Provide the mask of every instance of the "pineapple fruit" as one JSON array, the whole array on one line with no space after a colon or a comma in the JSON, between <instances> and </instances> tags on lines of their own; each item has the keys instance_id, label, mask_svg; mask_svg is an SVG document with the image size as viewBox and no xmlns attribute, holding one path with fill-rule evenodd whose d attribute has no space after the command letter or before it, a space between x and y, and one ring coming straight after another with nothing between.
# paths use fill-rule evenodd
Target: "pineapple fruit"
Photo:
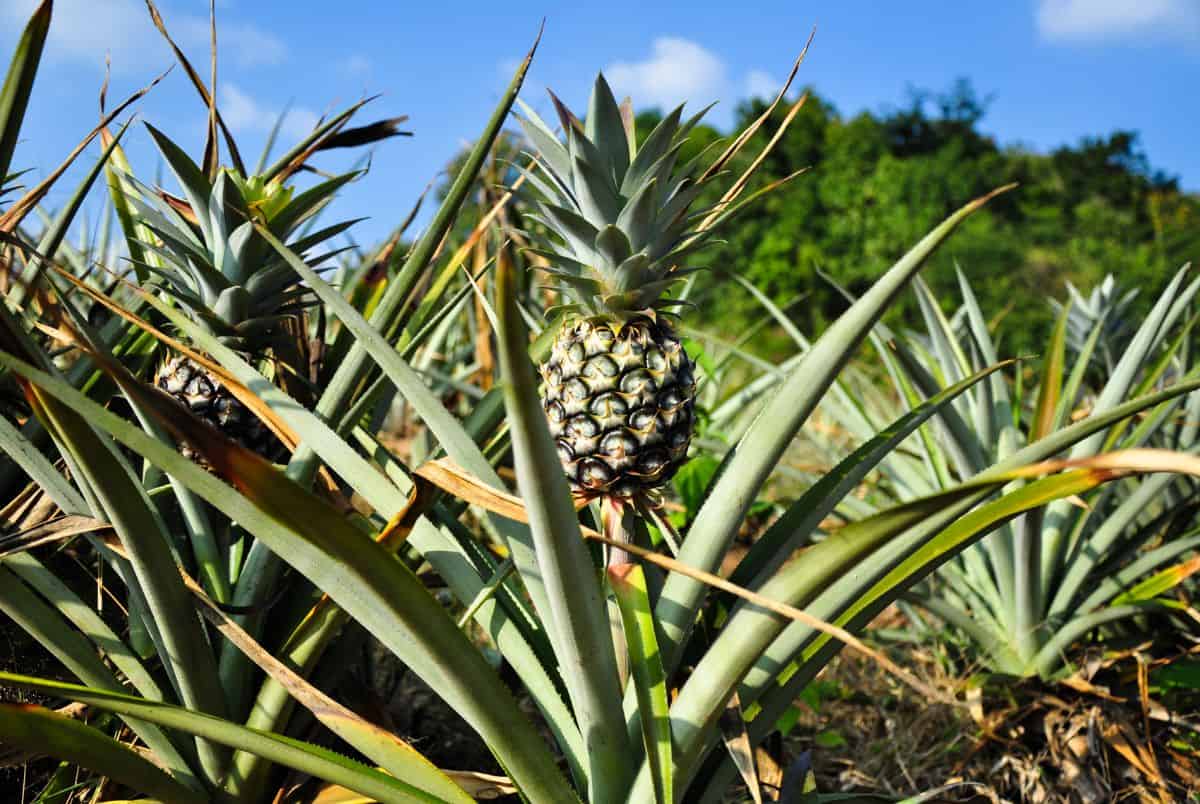
<instances>
[{"instance_id":1,"label":"pineapple fruit","mask_svg":"<svg viewBox=\"0 0 1200 804\"><path fill-rule=\"evenodd\" d=\"M564 467L574 491L582 495L627 498L651 494L668 481L685 461L693 429L695 386L693 366L673 328L670 310L682 304L663 295L692 270L683 261L708 241L708 232L695 225L704 216L690 208L709 177L698 175L700 156L680 166L678 153L703 112L682 123L682 107L672 110L638 146L629 105L620 108L602 74L595 80L585 121L579 121L554 98L566 137L565 143L526 105L521 125L538 152L536 171L526 175L539 194L532 217L551 234L533 250L549 260L547 273L559 281L570 302L552 311L565 314L548 358L541 366L543 406Z\"/></svg>"},{"instance_id":2,"label":"pineapple fruit","mask_svg":"<svg viewBox=\"0 0 1200 804\"><path fill-rule=\"evenodd\" d=\"M154 378L155 385L230 439L272 461L278 460L282 454L282 445L270 430L242 403L231 394L214 374L184 355L173 355L159 365ZM184 444L183 451L186 456L193 458L197 457L188 446Z\"/></svg>"},{"instance_id":3,"label":"pineapple fruit","mask_svg":"<svg viewBox=\"0 0 1200 804\"><path fill-rule=\"evenodd\" d=\"M269 361L278 382L281 375L301 380L308 375L303 315L313 299L298 276L253 228L257 221L302 257L349 227L349 223L334 225L313 233L300 232L354 174L336 177L298 194L278 178L247 177L232 169L221 169L211 183L191 160L161 132L151 128L151 135L185 191L186 199L175 199L140 185L142 199L134 199L137 221L150 230L159 242L147 244L161 258L159 266L147 266L159 287L208 332L253 362ZM280 460L284 449L276 436L209 371L184 355L171 354L158 366L154 384L233 441L271 460ZM180 450L193 459L197 457L185 443Z\"/></svg>"}]
</instances>

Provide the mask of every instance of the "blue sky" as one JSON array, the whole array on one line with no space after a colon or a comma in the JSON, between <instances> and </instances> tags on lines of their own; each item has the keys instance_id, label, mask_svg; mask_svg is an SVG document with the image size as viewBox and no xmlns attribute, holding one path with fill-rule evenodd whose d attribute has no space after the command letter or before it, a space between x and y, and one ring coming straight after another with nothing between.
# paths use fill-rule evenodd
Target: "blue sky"
<instances>
[{"instance_id":1,"label":"blue sky","mask_svg":"<svg viewBox=\"0 0 1200 804\"><path fill-rule=\"evenodd\" d=\"M1200 0L960 0L748 2L735 12L731 3L609 1L601 5L510 2L406 3L360 0L341 2L217 0L222 53L219 99L247 154L256 154L278 111L292 107L284 138L294 139L321 114L369 94L383 93L361 118L409 114L414 137L385 142L375 153L371 174L348 190L338 205L344 217L372 216L355 230L364 242L380 237L399 219L452 155L478 132L545 15L547 28L523 97L543 110L546 85L580 108L596 69L605 69L616 89L642 105L721 100L712 122L726 125L738 99L773 88L785 75L814 25L817 36L798 81L813 85L844 114L902 104L909 86L943 90L959 77L969 78L980 93L995 96L984 126L1003 143L1020 143L1041 150L1120 128L1137 129L1154 165L1180 178L1185 188L1200 191L1200 149L1195 146L1200 115ZM141 0L57 0L49 48L15 162L47 172L97 120L97 98L106 51L113 59L112 99L136 89L173 61L150 24ZM203 132L203 111L178 68L137 107L139 114L197 153ZM199 65L207 65L207 0L162 0L159 5L171 30ZM6 59L35 0L0 0L0 57ZM143 129L134 129L127 142L136 171L152 178L157 163Z\"/></svg>"}]
</instances>

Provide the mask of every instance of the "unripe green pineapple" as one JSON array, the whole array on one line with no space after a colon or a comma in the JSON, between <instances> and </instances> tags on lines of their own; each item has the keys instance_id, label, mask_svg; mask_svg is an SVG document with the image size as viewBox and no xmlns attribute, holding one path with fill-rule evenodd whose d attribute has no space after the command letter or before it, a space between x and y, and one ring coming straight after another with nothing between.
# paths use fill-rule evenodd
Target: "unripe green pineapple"
<instances>
[{"instance_id":1,"label":"unripe green pineapple","mask_svg":"<svg viewBox=\"0 0 1200 804\"><path fill-rule=\"evenodd\" d=\"M708 233L695 226L702 215L690 209L706 179L697 176L699 158L678 166L679 151L700 114L681 124L682 107L673 110L638 146L629 109L620 108L602 74L596 78L586 120L580 122L555 99L566 135L565 143L526 105L521 123L538 152L538 171L527 176L541 195L534 218L552 234L537 252L550 260L549 274L561 281L570 303L555 309L566 313L548 359L541 365L543 405L564 467L574 489L581 494L631 497L653 491L667 482L684 462L692 434L695 387L692 362L683 349L665 310L681 305L663 294L691 270L683 262L707 241Z\"/></svg>"}]
</instances>

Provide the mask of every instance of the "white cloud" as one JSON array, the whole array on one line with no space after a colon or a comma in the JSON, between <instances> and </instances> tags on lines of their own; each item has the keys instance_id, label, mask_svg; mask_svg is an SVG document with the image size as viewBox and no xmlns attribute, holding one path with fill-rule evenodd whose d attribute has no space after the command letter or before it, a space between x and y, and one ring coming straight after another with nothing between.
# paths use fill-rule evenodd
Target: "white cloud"
<instances>
[{"instance_id":1,"label":"white cloud","mask_svg":"<svg viewBox=\"0 0 1200 804\"><path fill-rule=\"evenodd\" d=\"M751 70L746 76L744 83L745 92L748 97L774 100L784 83L763 70Z\"/></svg>"},{"instance_id":2,"label":"white cloud","mask_svg":"<svg viewBox=\"0 0 1200 804\"><path fill-rule=\"evenodd\" d=\"M340 71L345 74L351 76L366 76L372 73L373 67L372 63L366 56L359 54L355 54L344 59L339 66Z\"/></svg>"},{"instance_id":3,"label":"white cloud","mask_svg":"<svg viewBox=\"0 0 1200 804\"><path fill-rule=\"evenodd\" d=\"M1151 35L1190 39L1200 38L1200 4L1194 0L1038 0L1036 18L1039 33L1048 40L1097 40L1138 35Z\"/></svg>"},{"instance_id":4,"label":"white cloud","mask_svg":"<svg viewBox=\"0 0 1200 804\"><path fill-rule=\"evenodd\" d=\"M223 21L219 13L217 19L217 36L219 56L226 59L232 58L238 66L246 68L277 65L283 62L287 53L286 45L277 37L251 24ZM209 46L210 28L208 19L189 15L179 15L177 23L167 18L168 31L185 47L199 48L207 56Z\"/></svg>"},{"instance_id":5,"label":"white cloud","mask_svg":"<svg viewBox=\"0 0 1200 804\"><path fill-rule=\"evenodd\" d=\"M224 31L218 30L218 42L231 50L235 59L244 67L277 65L283 62L287 55L287 48L283 40L252 25L244 24L225 26ZM218 20L219 30L222 23Z\"/></svg>"},{"instance_id":6,"label":"white cloud","mask_svg":"<svg viewBox=\"0 0 1200 804\"><path fill-rule=\"evenodd\" d=\"M113 53L115 62L121 61L122 54L140 51L133 46L152 29L145 6L133 0L58 0L54 7L48 46L51 53L85 57L102 66L107 50ZM22 27L38 4L36 0L0 0L0 17L6 23Z\"/></svg>"},{"instance_id":7,"label":"white cloud","mask_svg":"<svg viewBox=\"0 0 1200 804\"><path fill-rule=\"evenodd\" d=\"M669 108L686 101L699 107L717 98L728 95L729 81L727 68L720 58L697 43L677 37L661 37L654 40L650 56L642 61L623 61L614 63L604 71L617 96L629 94L638 106L659 106Z\"/></svg>"},{"instance_id":8,"label":"white cloud","mask_svg":"<svg viewBox=\"0 0 1200 804\"><path fill-rule=\"evenodd\" d=\"M102 68L106 54L111 53L114 71L124 71L151 66L168 66L174 60L160 34L155 30L142 0L56 0L48 43L48 52L52 56L87 62ZM286 47L282 40L252 25L233 21L225 21L218 15L218 41L221 56L242 67L279 64L286 56ZM207 16L172 12L168 7L162 10L168 30L193 59L207 61L209 26ZM0 0L0 25L23 26L37 5L37 0Z\"/></svg>"},{"instance_id":9,"label":"white cloud","mask_svg":"<svg viewBox=\"0 0 1200 804\"><path fill-rule=\"evenodd\" d=\"M783 84L769 73L760 69L752 69L739 76L733 73L719 56L696 42L678 37L659 37L652 42L650 55L643 60L619 61L610 65L604 72L617 97L630 96L638 108L658 106L664 111L686 102L691 110L695 111L716 100L722 101L708 119L717 126L728 123L738 100L750 97L774 98Z\"/></svg>"},{"instance_id":10,"label":"white cloud","mask_svg":"<svg viewBox=\"0 0 1200 804\"><path fill-rule=\"evenodd\" d=\"M238 132L267 132L274 126L282 110L263 104L233 83L223 82L219 87L217 99L223 119L230 128ZM320 118L316 113L305 107L289 107L281 131L290 139L301 139L312 131Z\"/></svg>"}]
</instances>

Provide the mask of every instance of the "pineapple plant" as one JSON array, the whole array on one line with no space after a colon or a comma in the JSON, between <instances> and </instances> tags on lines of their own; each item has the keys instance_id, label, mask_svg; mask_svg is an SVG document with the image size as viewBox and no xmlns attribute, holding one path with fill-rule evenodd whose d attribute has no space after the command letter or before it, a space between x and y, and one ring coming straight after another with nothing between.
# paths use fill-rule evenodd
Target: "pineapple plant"
<instances>
[{"instance_id":1,"label":"pineapple plant","mask_svg":"<svg viewBox=\"0 0 1200 804\"><path fill-rule=\"evenodd\" d=\"M1066 342L1071 354L1077 356L1092 351L1089 367L1099 375L1110 374L1127 347L1134 330L1134 305L1140 289L1124 287L1120 279L1109 273L1085 295L1069 281L1065 282L1069 300L1065 303L1052 298L1049 303L1057 315L1067 308ZM1094 351L1086 345L1097 325L1101 328Z\"/></svg>"},{"instance_id":2,"label":"pineapple plant","mask_svg":"<svg viewBox=\"0 0 1200 804\"><path fill-rule=\"evenodd\" d=\"M554 97L565 135L564 143L532 109L523 105L522 127L539 152L535 173L525 174L541 195L532 218L548 231L534 251L550 261L546 273L560 282L569 302L549 311L562 317L548 358L540 366L543 406L564 468L577 495L628 498L651 493L667 482L685 461L692 433L695 386L693 366L670 320L682 302L664 294L691 271L685 260L707 242L710 230L696 224L704 217L690 209L712 174L700 172L699 157L679 165L680 150L703 112L683 122L681 105L666 116L639 146L628 104L622 109L602 74L595 81L586 118L580 122Z\"/></svg>"},{"instance_id":3,"label":"pineapple plant","mask_svg":"<svg viewBox=\"0 0 1200 804\"><path fill-rule=\"evenodd\" d=\"M221 168L211 183L194 163L162 133L149 126L153 140L185 190L186 201L135 183L141 198L133 198L137 223L143 225L158 243L146 244L157 259L141 266L154 275L154 283L207 332L251 361L270 364L276 382L303 399L310 371L305 310L313 301L302 281L255 228L261 226L305 256L350 226L348 222L309 232L315 216L327 205L336 191L358 173L337 176L299 194L286 180L288 172L246 176L239 168ZM218 376L184 354L172 353L159 363L152 379L155 385L228 438L273 461L281 458L284 446L254 413L235 397ZM337 252L326 252L310 261L314 266ZM191 457L193 453L185 443L180 450Z\"/></svg>"}]
</instances>

